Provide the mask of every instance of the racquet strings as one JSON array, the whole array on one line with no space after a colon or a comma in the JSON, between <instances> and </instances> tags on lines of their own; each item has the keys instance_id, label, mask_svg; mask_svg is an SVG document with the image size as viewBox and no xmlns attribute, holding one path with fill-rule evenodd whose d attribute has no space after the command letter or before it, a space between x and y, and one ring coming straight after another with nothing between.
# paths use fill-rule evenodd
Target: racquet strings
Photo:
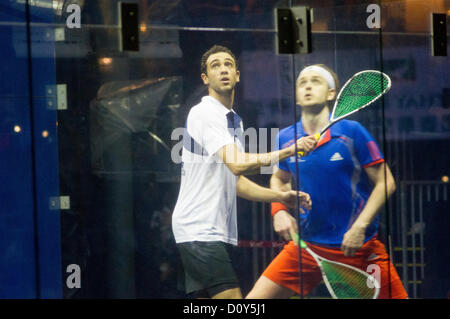
<instances>
[{"instance_id":1,"label":"racquet strings","mask_svg":"<svg viewBox=\"0 0 450 319\"><path fill-rule=\"evenodd\" d=\"M323 270L329 282L331 288L338 299L373 299L375 292L374 288L370 288L367 283L368 277L362 273L361 273L343 265L325 260L322 260L322 264Z\"/></svg>"},{"instance_id":2,"label":"racquet strings","mask_svg":"<svg viewBox=\"0 0 450 319\"><path fill-rule=\"evenodd\" d=\"M363 107L384 93L389 86L389 78L383 73L372 71L368 71L357 74L345 87L338 98L336 109L334 110L333 119L339 118L360 108Z\"/></svg>"}]
</instances>

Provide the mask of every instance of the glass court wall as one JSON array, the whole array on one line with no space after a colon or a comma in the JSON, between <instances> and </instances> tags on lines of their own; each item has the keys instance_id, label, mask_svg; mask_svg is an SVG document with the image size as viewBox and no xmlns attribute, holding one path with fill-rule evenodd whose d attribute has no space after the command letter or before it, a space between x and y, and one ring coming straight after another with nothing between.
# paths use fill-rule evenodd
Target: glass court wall
<instances>
[{"instance_id":1,"label":"glass court wall","mask_svg":"<svg viewBox=\"0 0 450 319\"><path fill-rule=\"evenodd\" d=\"M239 59L241 78L236 90L235 110L242 118L248 136L246 150L252 152L273 150L276 132L296 122L301 112L295 104L295 80L302 67L322 62L336 71L342 84L356 72L366 69L382 70L392 77L392 89L371 107L350 117L363 124L376 140L394 175L397 189L380 213L379 234L411 298L446 298L449 290L448 252L438 244L448 239L448 194L450 119L448 57L431 55L431 13L449 13L449 1L384 1L375 3L380 10L380 28L373 28L369 1L322 1L318 4L307 1L144 1L121 1L137 4L136 18L121 19L118 1L34 1L9 0L0 6L0 30L3 41L0 144L2 178L0 215L2 220L0 298L185 298L179 286L180 263L171 228L171 215L178 195L180 179L179 144L181 137L174 133L185 124L187 113L208 92L200 79L200 56L215 43L230 47ZM239 245L233 250L242 291L244 296L285 243L273 230L270 205L238 199ZM312 52L308 54L278 54L276 47L277 27L274 17L274 8L306 6L313 8L311 40ZM123 50L122 20L137 24L134 40L129 37L131 48ZM331 298L322 283L307 298ZM255 182L268 187L270 174L248 176Z\"/></svg>"}]
</instances>

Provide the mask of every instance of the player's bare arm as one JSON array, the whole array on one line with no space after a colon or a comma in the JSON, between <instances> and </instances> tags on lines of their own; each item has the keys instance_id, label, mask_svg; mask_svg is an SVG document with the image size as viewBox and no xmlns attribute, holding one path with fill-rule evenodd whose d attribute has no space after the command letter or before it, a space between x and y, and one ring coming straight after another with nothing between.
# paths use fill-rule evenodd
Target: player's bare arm
<instances>
[{"instance_id":1,"label":"player's bare arm","mask_svg":"<svg viewBox=\"0 0 450 319\"><path fill-rule=\"evenodd\" d=\"M341 247L345 256L353 256L362 246L364 242L365 234L366 229L374 219L383 205L386 203L386 197L390 197L395 191L396 187L394 179L388 165L385 163L375 165L365 168L366 173L374 185L373 191L369 197L365 207L350 229L345 233ZM385 174L385 169L386 171L386 177Z\"/></svg>"},{"instance_id":2,"label":"player's bare arm","mask_svg":"<svg viewBox=\"0 0 450 319\"><path fill-rule=\"evenodd\" d=\"M273 217L273 221L274 231L278 233L280 236L286 240L292 240L297 237L298 233L298 227L296 219L286 210L279 210ZM292 177L291 173L282 170L276 167L270 181L270 187L275 190L291 190L291 181ZM303 212L302 207L299 211Z\"/></svg>"},{"instance_id":3,"label":"player's bare arm","mask_svg":"<svg viewBox=\"0 0 450 319\"><path fill-rule=\"evenodd\" d=\"M244 176L240 176L238 180L237 187L237 195L243 198L254 201L269 202L280 202L287 207L291 208L295 208L297 201L297 196L301 205L307 208L311 208L311 203L310 196L306 193L289 190L285 191L276 191L272 189L263 187L255 183Z\"/></svg>"},{"instance_id":4,"label":"player's bare arm","mask_svg":"<svg viewBox=\"0 0 450 319\"><path fill-rule=\"evenodd\" d=\"M221 148L217 153L218 157L224 162L235 176L253 174L261 167L273 165L295 154L295 151L303 152L305 156L314 149L317 142L316 138L313 136L299 138L296 143L286 148L274 152L257 154L258 153L248 153L240 152L235 144L228 144Z\"/></svg>"}]
</instances>

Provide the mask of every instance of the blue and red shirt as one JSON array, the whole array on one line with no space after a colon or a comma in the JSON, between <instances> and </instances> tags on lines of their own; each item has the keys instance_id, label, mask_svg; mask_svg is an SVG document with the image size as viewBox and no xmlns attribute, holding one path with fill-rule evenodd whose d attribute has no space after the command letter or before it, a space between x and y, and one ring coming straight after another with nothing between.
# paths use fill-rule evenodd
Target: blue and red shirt
<instances>
[{"instance_id":1,"label":"blue and red shirt","mask_svg":"<svg viewBox=\"0 0 450 319\"><path fill-rule=\"evenodd\" d=\"M363 209L373 188L364 168L384 162L384 158L372 136L362 125L355 121L342 120L329 128L319 141L315 149L305 157L292 156L279 163L278 167L282 170L293 174L292 189L298 189L309 194L312 201L312 210L305 210L305 214L300 214L302 237L305 241L330 246L340 246L344 236ZM307 135L303 128L301 121L296 123L297 135L295 139L295 129L294 124L280 131L276 139L277 143L276 149L281 149L292 145L296 139ZM379 218L377 217L366 230L366 241L373 237L377 232Z\"/></svg>"}]
</instances>

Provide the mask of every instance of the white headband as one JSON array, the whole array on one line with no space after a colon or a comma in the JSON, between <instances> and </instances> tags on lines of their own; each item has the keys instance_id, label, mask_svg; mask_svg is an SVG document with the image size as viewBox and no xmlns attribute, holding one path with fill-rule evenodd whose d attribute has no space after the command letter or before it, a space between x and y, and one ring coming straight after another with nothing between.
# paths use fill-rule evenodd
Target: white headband
<instances>
[{"instance_id":1,"label":"white headband","mask_svg":"<svg viewBox=\"0 0 450 319\"><path fill-rule=\"evenodd\" d=\"M322 67L314 65L304 68L300 73L298 79L303 73L303 72L312 70L315 71L321 75L325 80L328 84L329 88L336 89L336 86L335 81L331 73L327 70Z\"/></svg>"}]
</instances>

